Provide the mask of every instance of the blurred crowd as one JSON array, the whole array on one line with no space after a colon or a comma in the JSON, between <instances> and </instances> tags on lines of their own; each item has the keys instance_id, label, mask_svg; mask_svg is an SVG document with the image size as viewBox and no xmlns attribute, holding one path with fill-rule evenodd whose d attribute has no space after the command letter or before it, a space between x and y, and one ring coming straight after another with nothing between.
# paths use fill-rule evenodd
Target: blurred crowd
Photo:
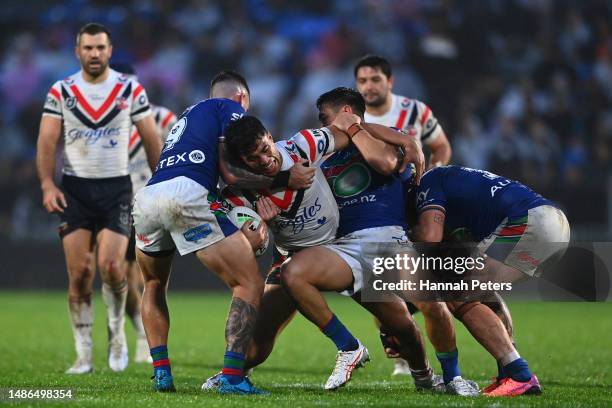
<instances>
[{"instance_id":1,"label":"blurred crowd","mask_svg":"<svg viewBox=\"0 0 612 408\"><path fill-rule=\"evenodd\" d=\"M2 147L0 151L0 235L44 239L55 237L56 218L46 215L40 206L40 194L35 169L35 146L44 97L53 82L79 69L74 53L75 35L80 25L94 20L110 27L114 45L113 62L132 62L152 101L178 112L208 95L208 81L218 70L232 68L246 75L252 90L252 113L261 117L276 139L287 138L300 128L317 126L314 102L319 94L339 85L354 86L352 66L361 55L374 52L391 60L395 76L395 93L423 100L432 108L450 139L454 154L451 162L493 171L522 181L546 195L561 202L573 222L608 225L607 189L612 160L612 3L606 0L360 0L230 0L220 1L194 0L84 1L7 1L0 11L0 38L3 52L0 58L0 75Z\"/></svg>"}]
</instances>

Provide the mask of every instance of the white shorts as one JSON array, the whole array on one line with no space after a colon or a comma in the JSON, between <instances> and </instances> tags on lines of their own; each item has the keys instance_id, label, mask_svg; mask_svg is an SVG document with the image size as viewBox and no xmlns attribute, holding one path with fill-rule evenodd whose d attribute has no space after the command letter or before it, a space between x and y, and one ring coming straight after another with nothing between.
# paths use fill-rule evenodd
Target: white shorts
<instances>
[{"instance_id":1,"label":"white shorts","mask_svg":"<svg viewBox=\"0 0 612 408\"><path fill-rule=\"evenodd\" d=\"M409 240L403 228L399 226L385 226L359 230L339 238L324 246L337 254L348 264L352 271L353 275L353 282L352 286L339 293L346 296L351 296L363 289L364 282L364 272L371 273L374 267L374 258L383 257L395 257L396 254L402 254L414 248Z\"/></svg>"},{"instance_id":2,"label":"white shorts","mask_svg":"<svg viewBox=\"0 0 612 408\"><path fill-rule=\"evenodd\" d=\"M553 206L544 205L529 209L526 216L509 219L505 219L491 235L479 243L478 247L480 251L530 276L540 276L546 267L552 265L561 258L567 249L570 238L570 225L563 211Z\"/></svg>"},{"instance_id":3,"label":"white shorts","mask_svg":"<svg viewBox=\"0 0 612 408\"><path fill-rule=\"evenodd\" d=\"M134 225L136 233L136 245L144 252L156 252L177 249L181 255L191 253L211 245L234 233L238 230L220 210L215 212L211 207L214 199L207 189L198 183L184 176L180 176L175 178L144 187L135 195L133 213Z\"/></svg>"}]
</instances>

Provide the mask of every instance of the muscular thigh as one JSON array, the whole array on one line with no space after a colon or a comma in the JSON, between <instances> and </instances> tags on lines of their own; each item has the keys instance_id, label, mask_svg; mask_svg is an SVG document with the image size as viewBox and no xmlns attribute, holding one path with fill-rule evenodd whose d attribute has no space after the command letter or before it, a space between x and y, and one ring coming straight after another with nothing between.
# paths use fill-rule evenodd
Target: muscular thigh
<instances>
[{"instance_id":1,"label":"muscular thigh","mask_svg":"<svg viewBox=\"0 0 612 408\"><path fill-rule=\"evenodd\" d=\"M283 265L283 269L282 274L289 273L297 273L303 279L320 290L327 291L340 291L345 289L352 284L353 276L351 268L347 262L335 252L325 247L313 247L300 251L291 257L289 261Z\"/></svg>"},{"instance_id":2,"label":"muscular thigh","mask_svg":"<svg viewBox=\"0 0 612 408\"><path fill-rule=\"evenodd\" d=\"M79 274L86 270L94 271L91 268L91 264L94 257L91 231L84 229L77 229L64 236L62 241L67 267L69 275Z\"/></svg>"}]
</instances>

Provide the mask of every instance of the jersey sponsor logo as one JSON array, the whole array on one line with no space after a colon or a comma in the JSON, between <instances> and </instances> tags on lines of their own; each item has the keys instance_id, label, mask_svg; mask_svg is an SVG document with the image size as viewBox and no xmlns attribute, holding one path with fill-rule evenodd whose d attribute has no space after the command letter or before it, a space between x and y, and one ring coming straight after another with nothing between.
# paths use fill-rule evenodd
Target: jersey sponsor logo
<instances>
[{"instance_id":1,"label":"jersey sponsor logo","mask_svg":"<svg viewBox=\"0 0 612 408\"><path fill-rule=\"evenodd\" d=\"M65 105L68 110L72 110L76 108L77 104L77 100L76 97L69 97L65 99Z\"/></svg>"},{"instance_id":2,"label":"jersey sponsor logo","mask_svg":"<svg viewBox=\"0 0 612 408\"><path fill-rule=\"evenodd\" d=\"M244 116L244 113L237 113L235 112L231 114L231 119L232 121L237 120Z\"/></svg>"},{"instance_id":3,"label":"jersey sponsor logo","mask_svg":"<svg viewBox=\"0 0 612 408\"><path fill-rule=\"evenodd\" d=\"M58 101L52 96L47 96L46 103L48 105L50 105L57 108L58 106Z\"/></svg>"},{"instance_id":4,"label":"jersey sponsor logo","mask_svg":"<svg viewBox=\"0 0 612 408\"><path fill-rule=\"evenodd\" d=\"M167 138L164 145L163 152L171 150L174 146L180 139L186 128L187 124L187 117L183 117L177 121L168 134Z\"/></svg>"},{"instance_id":5,"label":"jersey sponsor logo","mask_svg":"<svg viewBox=\"0 0 612 408\"><path fill-rule=\"evenodd\" d=\"M143 94L139 97L138 102L141 105L145 105L146 103L146 98L145 94Z\"/></svg>"},{"instance_id":6,"label":"jersey sponsor logo","mask_svg":"<svg viewBox=\"0 0 612 408\"><path fill-rule=\"evenodd\" d=\"M332 189L335 195L342 198L348 198L359 194L365 190L370 186L371 176L369 169L363 163L354 163L342 171L339 175L334 178L332 185Z\"/></svg>"},{"instance_id":7,"label":"jersey sponsor logo","mask_svg":"<svg viewBox=\"0 0 612 408\"><path fill-rule=\"evenodd\" d=\"M199 164L205 161L205 154L200 150L194 150L189 153L189 159L192 163Z\"/></svg>"},{"instance_id":8,"label":"jersey sponsor logo","mask_svg":"<svg viewBox=\"0 0 612 408\"><path fill-rule=\"evenodd\" d=\"M212 233L212 227L207 223L196 227L194 227L184 232L183 235L185 239L190 242L196 242L200 240L205 238Z\"/></svg>"},{"instance_id":9,"label":"jersey sponsor logo","mask_svg":"<svg viewBox=\"0 0 612 408\"><path fill-rule=\"evenodd\" d=\"M494 197L496 192L511 183L511 180L506 179L502 181L498 181L496 185L491 186L490 193L491 191L491 197Z\"/></svg>"},{"instance_id":10,"label":"jersey sponsor logo","mask_svg":"<svg viewBox=\"0 0 612 408\"><path fill-rule=\"evenodd\" d=\"M322 206L319 202L319 197L317 197L313 205L303 208L301 212L291 219L281 221L276 224L281 229L285 229L290 228L292 233L295 235L303 231L306 223L310 221L315 219L317 215L322 208ZM318 227L314 229L317 229L326 223L326 217L321 217L323 218L317 220Z\"/></svg>"},{"instance_id":11,"label":"jersey sponsor logo","mask_svg":"<svg viewBox=\"0 0 612 408\"><path fill-rule=\"evenodd\" d=\"M427 201L427 196L430 190L430 188L428 188L428 189L424 191L420 191L417 195L417 206Z\"/></svg>"},{"instance_id":12,"label":"jersey sponsor logo","mask_svg":"<svg viewBox=\"0 0 612 408\"><path fill-rule=\"evenodd\" d=\"M401 107L403 108L407 108L410 104L410 100L406 98L405 98L403 99L402 99L401 103Z\"/></svg>"},{"instance_id":13,"label":"jersey sponsor logo","mask_svg":"<svg viewBox=\"0 0 612 408\"><path fill-rule=\"evenodd\" d=\"M346 201L339 203L338 204L338 209L340 210L346 206L348 206L360 203L369 203L376 202L376 196L375 194L371 194L369 195L365 195Z\"/></svg>"},{"instance_id":14,"label":"jersey sponsor logo","mask_svg":"<svg viewBox=\"0 0 612 408\"><path fill-rule=\"evenodd\" d=\"M115 139L111 139L120 135L120 128L110 127L103 127L96 129L83 129L73 128L68 131L66 136L65 143L67 145L71 145L79 140L84 139L86 145L91 145L95 144L102 138L108 138L112 141Z\"/></svg>"},{"instance_id":15,"label":"jersey sponsor logo","mask_svg":"<svg viewBox=\"0 0 612 408\"><path fill-rule=\"evenodd\" d=\"M63 82L69 85L74 84L74 79L70 78L72 77L68 77L64 79Z\"/></svg>"}]
</instances>

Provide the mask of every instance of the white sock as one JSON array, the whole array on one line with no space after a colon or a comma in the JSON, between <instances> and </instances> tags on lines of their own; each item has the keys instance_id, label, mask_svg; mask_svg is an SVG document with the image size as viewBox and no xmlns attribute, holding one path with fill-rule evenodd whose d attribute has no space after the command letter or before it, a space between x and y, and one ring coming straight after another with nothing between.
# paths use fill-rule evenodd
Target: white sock
<instances>
[{"instance_id":1,"label":"white sock","mask_svg":"<svg viewBox=\"0 0 612 408\"><path fill-rule=\"evenodd\" d=\"M75 298L69 298L69 309L71 322L77 355L77 359L92 360L92 350L93 344L92 339L93 313L93 301L90 296Z\"/></svg>"},{"instance_id":2,"label":"white sock","mask_svg":"<svg viewBox=\"0 0 612 408\"><path fill-rule=\"evenodd\" d=\"M146 338L146 336L142 319L142 314L138 311L131 316L132 323L136 332L137 332L137 336L140 338Z\"/></svg>"},{"instance_id":3,"label":"white sock","mask_svg":"<svg viewBox=\"0 0 612 408\"><path fill-rule=\"evenodd\" d=\"M108 322L108 327L113 336L122 333L123 334L125 318L125 307L127 296L127 280L125 280L117 286L112 287L104 282L102 286L102 293L104 301L106 305Z\"/></svg>"},{"instance_id":4,"label":"white sock","mask_svg":"<svg viewBox=\"0 0 612 408\"><path fill-rule=\"evenodd\" d=\"M520 358L520 357L519 353L515 350L503 356L503 357L499 360L502 366L502 367Z\"/></svg>"}]
</instances>

